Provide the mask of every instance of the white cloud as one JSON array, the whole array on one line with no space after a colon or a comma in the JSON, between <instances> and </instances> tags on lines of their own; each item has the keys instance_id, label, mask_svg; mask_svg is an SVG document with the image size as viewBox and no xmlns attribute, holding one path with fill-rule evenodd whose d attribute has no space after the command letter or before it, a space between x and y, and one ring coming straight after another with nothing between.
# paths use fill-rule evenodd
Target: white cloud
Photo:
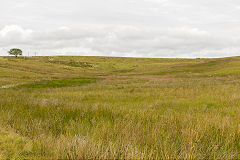
<instances>
[{"instance_id":1,"label":"white cloud","mask_svg":"<svg viewBox=\"0 0 240 160\"><path fill-rule=\"evenodd\" d=\"M9 36L12 38L14 38L10 36L15 36L14 37L15 39L18 38L27 38L31 35L33 31L29 29L23 29L22 27L15 25L11 25L9 26L5 26L0 32L0 36L3 38L8 38Z\"/></svg>"},{"instance_id":2,"label":"white cloud","mask_svg":"<svg viewBox=\"0 0 240 160\"><path fill-rule=\"evenodd\" d=\"M59 27L54 30L36 31L29 29L25 29L19 26L7 26L0 30L0 42L2 47L13 47L14 44L26 50L37 51L41 54L49 54L54 55L58 54L73 55L94 55L117 56L151 57L213 57L218 54L223 55L223 51L228 51L231 53L236 53L237 44L235 39L227 39L218 35L213 35L206 31L195 28L169 28L165 29L128 26L112 26L90 27L84 27L76 29L71 29L68 27Z\"/></svg>"},{"instance_id":3,"label":"white cloud","mask_svg":"<svg viewBox=\"0 0 240 160\"><path fill-rule=\"evenodd\" d=\"M0 9L0 48L20 47L27 51L35 52L36 51L43 55L49 54L50 55L62 54L71 55L92 55L115 56L157 57L216 57L236 55L239 49L240 31L239 11L240 1L236 0L230 0L226 1L222 0L199 1L195 0L95 0L82 1L76 0L33 0L12 0L1 2Z\"/></svg>"},{"instance_id":4,"label":"white cloud","mask_svg":"<svg viewBox=\"0 0 240 160\"><path fill-rule=\"evenodd\" d=\"M29 29L23 29L22 27L15 25L9 25L11 26L6 26L2 29L0 31L0 39L1 45L15 44L24 43L30 40L31 38L31 34L32 36L33 31Z\"/></svg>"}]
</instances>

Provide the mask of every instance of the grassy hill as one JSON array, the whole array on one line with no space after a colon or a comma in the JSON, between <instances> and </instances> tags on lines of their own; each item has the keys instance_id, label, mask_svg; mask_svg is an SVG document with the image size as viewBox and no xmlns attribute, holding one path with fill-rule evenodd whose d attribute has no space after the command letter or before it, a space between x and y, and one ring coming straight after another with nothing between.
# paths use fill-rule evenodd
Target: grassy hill
<instances>
[{"instance_id":1,"label":"grassy hill","mask_svg":"<svg viewBox=\"0 0 240 160\"><path fill-rule=\"evenodd\" d=\"M92 57L36 57L26 58L0 57L0 158L16 158L87 159L129 159L152 158L165 159L169 158L180 159L233 159L240 158L240 57L213 59L163 59Z\"/></svg>"}]
</instances>

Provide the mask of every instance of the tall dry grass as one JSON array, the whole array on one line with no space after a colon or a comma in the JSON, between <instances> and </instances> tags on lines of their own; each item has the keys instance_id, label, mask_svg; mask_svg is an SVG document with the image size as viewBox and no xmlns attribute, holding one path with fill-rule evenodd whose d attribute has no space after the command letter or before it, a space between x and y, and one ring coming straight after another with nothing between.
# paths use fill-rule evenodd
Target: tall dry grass
<instances>
[{"instance_id":1,"label":"tall dry grass","mask_svg":"<svg viewBox=\"0 0 240 160\"><path fill-rule=\"evenodd\" d=\"M213 65L224 64L222 60L219 62L192 65L187 68L185 63L182 69L171 65L168 72L162 71L158 74L149 70L148 74L136 71L131 74L122 72L100 76L103 80L79 86L72 86L56 88L31 88L25 87L4 89L0 89L0 123L3 127L10 128L18 135L31 141L32 147L26 157L53 159L236 159L240 158L240 130L239 126L240 100L239 80L240 75L236 73L227 75L219 74L214 75ZM222 70L217 65L216 70Z\"/></svg>"}]
</instances>

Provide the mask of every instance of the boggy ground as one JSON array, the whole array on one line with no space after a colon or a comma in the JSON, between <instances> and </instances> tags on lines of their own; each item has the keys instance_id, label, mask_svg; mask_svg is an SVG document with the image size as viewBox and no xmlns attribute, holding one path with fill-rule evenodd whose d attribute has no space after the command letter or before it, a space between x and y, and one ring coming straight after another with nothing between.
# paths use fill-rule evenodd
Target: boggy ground
<instances>
[{"instance_id":1,"label":"boggy ground","mask_svg":"<svg viewBox=\"0 0 240 160\"><path fill-rule=\"evenodd\" d=\"M240 57L213 59L151 59L129 58L93 57L34 57L28 58L0 57L0 158L15 158L76 159L151 159L166 159L170 158L179 159L233 159L240 158Z\"/></svg>"}]
</instances>

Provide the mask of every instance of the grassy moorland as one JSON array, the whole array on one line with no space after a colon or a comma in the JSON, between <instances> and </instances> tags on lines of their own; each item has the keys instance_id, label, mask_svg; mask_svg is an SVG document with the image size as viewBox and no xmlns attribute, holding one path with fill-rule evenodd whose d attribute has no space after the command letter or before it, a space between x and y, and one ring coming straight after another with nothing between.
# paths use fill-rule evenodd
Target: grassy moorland
<instances>
[{"instance_id":1,"label":"grassy moorland","mask_svg":"<svg viewBox=\"0 0 240 160\"><path fill-rule=\"evenodd\" d=\"M166 159L170 158L179 159L236 159L240 157L240 57L213 59L149 59L93 57L40 57L24 58L0 57L0 158L14 158L79 159Z\"/></svg>"}]
</instances>

